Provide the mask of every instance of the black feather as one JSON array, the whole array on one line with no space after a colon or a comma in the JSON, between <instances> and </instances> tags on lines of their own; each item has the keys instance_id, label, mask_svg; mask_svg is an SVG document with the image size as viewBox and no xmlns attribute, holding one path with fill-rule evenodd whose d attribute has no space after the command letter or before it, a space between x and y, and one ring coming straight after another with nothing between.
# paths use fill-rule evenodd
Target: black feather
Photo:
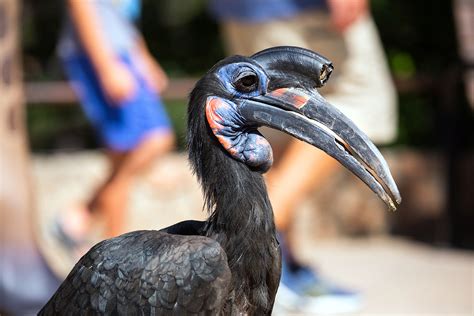
<instances>
[{"instance_id":1,"label":"black feather","mask_svg":"<svg viewBox=\"0 0 474 316\"><path fill-rule=\"evenodd\" d=\"M280 250L276 239L272 210L262 175L244 164L233 159L219 144L211 131L205 118L205 105L207 96L216 95L226 98L232 98L213 73L223 65L250 59L236 56L220 62L198 82L190 97L188 113L188 129L187 140L190 164L201 184L205 200L205 209L211 214L206 222L188 221L176 224L161 231L142 231L132 232L97 244L78 262L57 291L41 311L40 315L215 315L270 315L280 278Z\"/></svg>"}]
</instances>

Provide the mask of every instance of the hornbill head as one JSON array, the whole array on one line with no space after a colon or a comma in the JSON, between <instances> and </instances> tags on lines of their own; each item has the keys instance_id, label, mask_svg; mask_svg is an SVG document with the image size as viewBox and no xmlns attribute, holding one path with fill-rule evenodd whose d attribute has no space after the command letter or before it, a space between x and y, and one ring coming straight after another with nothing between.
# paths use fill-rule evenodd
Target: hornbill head
<instances>
[{"instance_id":1,"label":"hornbill head","mask_svg":"<svg viewBox=\"0 0 474 316\"><path fill-rule=\"evenodd\" d=\"M367 136L350 120L321 96L316 90L327 82L333 69L331 62L324 57L307 49L286 46L266 49L249 57L233 56L225 59L216 64L197 84L191 95L188 117L189 132L188 137L189 151L193 150L196 143L201 144L203 140L194 142L189 137L195 137L196 129L203 128L207 130L206 134L217 141L227 154L256 171L265 172L271 167L273 160L271 147L267 140L259 133L258 128L264 126L279 130L319 148L337 160L362 180L393 210L401 201L401 197L384 158Z\"/></svg>"}]
</instances>

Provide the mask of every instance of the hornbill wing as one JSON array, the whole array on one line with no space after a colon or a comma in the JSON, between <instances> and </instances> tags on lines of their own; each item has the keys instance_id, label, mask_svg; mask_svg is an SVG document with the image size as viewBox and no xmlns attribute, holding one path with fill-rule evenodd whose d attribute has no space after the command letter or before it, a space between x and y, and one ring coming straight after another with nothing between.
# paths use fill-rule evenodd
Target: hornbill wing
<instances>
[{"instance_id":1,"label":"hornbill wing","mask_svg":"<svg viewBox=\"0 0 474 316\"><path fill-rule=\"evenodd\" d=\"M164 228L159 231L164 232L171 234L180 235L202 235L206 224L206 222L202 221L190 220L186 220L188 221L183 221L175 224L171 226Z\"/></svg>"},{"instance_id":2,"label":"hornbill wing","mask_svg":"<svg viewBox=\"0 0 474 316\"><path fill-rule=\"evenodd\" d=\"M197 313L216 314L225 302L228 292L231 276L225 253L218 243L210 238L199 236L183 236L154 231L135 231L99 243L80 259L58 290L38 315L116 314L123 315L148 314L190 314Z\"/></svg>"}]
</instances>

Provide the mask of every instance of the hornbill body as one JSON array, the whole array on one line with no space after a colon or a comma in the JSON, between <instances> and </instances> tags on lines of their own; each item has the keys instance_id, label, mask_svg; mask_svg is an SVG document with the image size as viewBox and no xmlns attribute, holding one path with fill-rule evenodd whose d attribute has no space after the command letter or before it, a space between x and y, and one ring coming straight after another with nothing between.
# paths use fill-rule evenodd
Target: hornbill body
<instances>
[{"instance_id":1,"label":"hornbill body","mask_svg":"<svg viewBox=\"0 0 474 316\"><path fill-rule=\"evenodd\" d=\"M206 222L186 221L159 231L138 231L125 234L99 243L80 259L61 286L41 311L39 315L74 314L177 314L271 315L280 276L281 265L280 249L276 238L272 210L262 175L272 165L272 149L257 128L263 125L280 130L322 149L342 163L362 180L393 209L401 199L383 157L363 133L349 120L322 98L315 90L326 82L332 70L332 65L327 59L311 51L294 47L277 47L262 51L250 57L234 56L220 61L198 82L191 94L188 111L188 131L187 138L190 163L201 184L205 199L205 207L211 214Z\"/></svg>"}]
</instances>

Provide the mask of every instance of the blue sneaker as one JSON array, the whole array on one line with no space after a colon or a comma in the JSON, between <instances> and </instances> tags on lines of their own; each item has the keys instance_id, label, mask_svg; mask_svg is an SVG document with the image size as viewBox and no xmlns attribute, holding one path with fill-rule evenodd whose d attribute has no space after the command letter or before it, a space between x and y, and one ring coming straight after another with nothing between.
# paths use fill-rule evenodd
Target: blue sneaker
<instances>
[{"instance_id":1,"label":"blue sneaker","mask_svg":"<svg viewBox=\"0 0 474 316\"><path fill-rule=\"evenodd\" d=\"M277 312L283 309L287 311L306 314L328 314L351 313L359 311L362 307L362 301L359 293L339 287L321 277L311 269L305 266L283 262L281 279L279 289L276 298L275 307Z\"/></svg>"}]
</instances>

